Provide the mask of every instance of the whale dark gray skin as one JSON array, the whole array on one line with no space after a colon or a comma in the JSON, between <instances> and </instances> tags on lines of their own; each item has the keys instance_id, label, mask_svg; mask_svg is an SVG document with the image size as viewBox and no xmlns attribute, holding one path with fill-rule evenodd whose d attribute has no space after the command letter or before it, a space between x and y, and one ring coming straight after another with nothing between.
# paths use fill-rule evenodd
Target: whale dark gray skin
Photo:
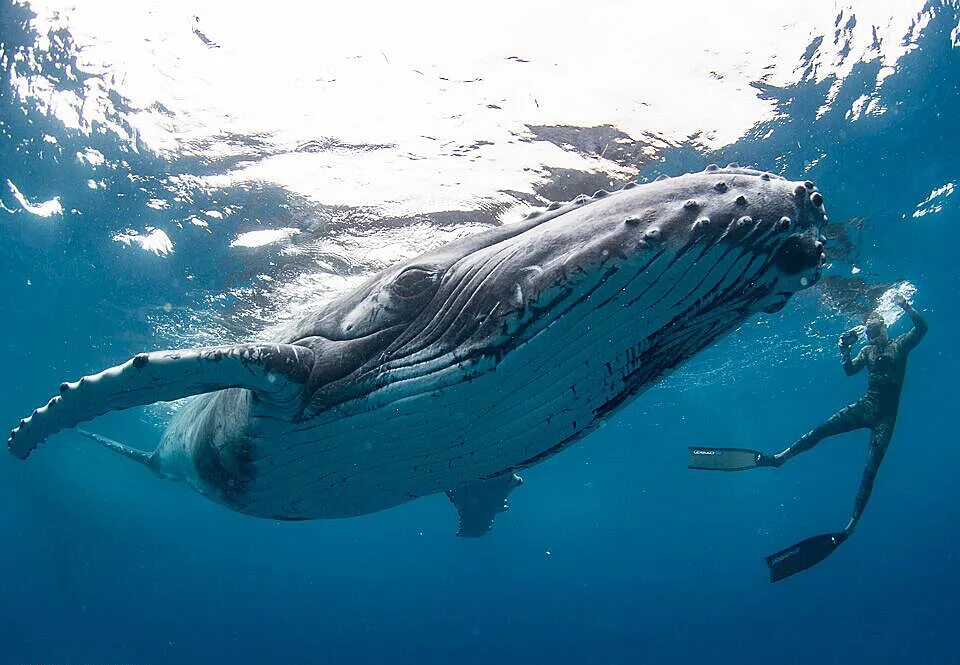
<instances>
[{"instance_id":1,"label":"whale dark gray skin","mask_svg":"<svg viewBox=\"0 0 960 665\"><path fill-rule=\"evenodd\" d=\"M145 453L93 434L87 435L164 476L182 479L208 497L248 515L277 519L345 518L385 509L422 496L445 491L460 511L460 535L484 534L520 479L516 474L578 440L646 388L755 313L779 311L792 294L817 282L824 259L821 229L826 220L822 197L814 185L732 165L578 198L453 243L391 267L292 325L277 342L142 353L118 366L61 386L60 394L12 430L7 446L16 457L26 458L46 437L112 410L199 395L178 411L154 452Z\"/></svg>"}]
</instances>

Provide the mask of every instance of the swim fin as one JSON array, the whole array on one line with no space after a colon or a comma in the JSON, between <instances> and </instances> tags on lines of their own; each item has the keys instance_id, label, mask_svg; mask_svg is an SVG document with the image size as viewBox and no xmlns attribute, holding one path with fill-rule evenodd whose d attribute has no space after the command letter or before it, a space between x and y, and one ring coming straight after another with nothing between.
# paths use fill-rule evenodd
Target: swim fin
<instances>
[{"instance_id":1,"label":"swim fin","mask_svg":"<svg viewBox=\"0 0 960 665\"><path fill-rule=\"evenodd\" d=\"M841 544L846 540L848 534L843 532L816 535L767 557L766 562L770 569L770 582L776 582L809 568L824 560Z\"/></svg>"},{"instance_id":2,"label":"swim fin","mask_svg":"<svg viewBox=\"0 0 960 665\"><path fill-rule=\"evenodd\" d=\"M717 448L689 447L690 459L687 468L705 470L736 471L750 469L765 466L774 466L768 462L770 458L759 451L735 448Z\"/></svg>"}]
</instances>

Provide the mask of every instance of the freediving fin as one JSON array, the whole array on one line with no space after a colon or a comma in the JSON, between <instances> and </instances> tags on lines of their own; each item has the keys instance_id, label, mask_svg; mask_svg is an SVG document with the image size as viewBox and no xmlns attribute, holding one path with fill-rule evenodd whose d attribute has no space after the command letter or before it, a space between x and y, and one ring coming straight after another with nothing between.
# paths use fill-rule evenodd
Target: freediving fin
<instances>
[{"instance_id":1,"label":"freediving fin","mask_svg":"<svg viewBox=\"0 0 960 665\"><path fill-rule=\"evenodd\" d=\"M511 472L485 479L445 492L458 511L459 523L458 537L476 537L483 536L491 530L495 516L508 510L507 497L511 491L523 483L522 478Z\"/></svg>"},{"instance_id":2,"label":"freediving fin","mask_svg":"<svg viewBox=\"0 0 960 665\"><path fill-rule=\"evenodd\" d=\"M719 448L689 447L690 458L688 468L693 469L727 471L737 471L773 465L765 462L768 458L762 453L754 450L734 448Z\"/></svg>"},{"instance_id":3,"label":"freediving fin","mask_svg":"<svg viewBox=\"0 0 960 665\"><path fill-rule=\"evenodd\" d=\"M841 544L846 540L847 534L843 532L816 535L767 557L766 562L770 569L770 581L775 582L779 581L811 567L822 561L827 557Z\"/></svg>"}]
</instances>

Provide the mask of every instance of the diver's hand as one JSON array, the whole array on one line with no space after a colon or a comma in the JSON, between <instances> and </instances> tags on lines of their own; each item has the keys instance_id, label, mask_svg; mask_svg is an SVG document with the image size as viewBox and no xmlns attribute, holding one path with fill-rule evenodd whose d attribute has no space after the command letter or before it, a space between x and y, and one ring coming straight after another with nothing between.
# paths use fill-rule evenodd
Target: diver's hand
<instances>
[{"instance_id":1,"label":"diver's hand","mask_svg":"<svg viewBox=\"0 0 960 665\"><path fill-rule=\"evenodd\" d=\"M847 350L857 341L859 334L854 328L845 332L839 337L838 344L841 350Z\"/></svg>"}]
</instances>

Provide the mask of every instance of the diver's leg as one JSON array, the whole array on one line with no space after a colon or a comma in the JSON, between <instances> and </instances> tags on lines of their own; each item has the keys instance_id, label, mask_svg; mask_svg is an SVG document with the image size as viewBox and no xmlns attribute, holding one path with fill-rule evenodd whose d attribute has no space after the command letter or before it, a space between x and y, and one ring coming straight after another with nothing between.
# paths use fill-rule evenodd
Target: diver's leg
<instances>
[{"instance_id":1,"label":"diver's leg","mask_svg":"<svg viewBox=\"0 0 960 665\"><path fill-rule=\"evenodd\" d=\"M792 445L773 456L764 455L760 464L778 467L794 456L811 449L824 439L833 436L871 425L872 406L864 400L859 401L841 409L820 425L804 435Z\"/></svg>"},{"instance_id":2,"label":"diver's leg","mask_svg":"<svg viewBox=\"0 0 960 665\"><path fill-rule=\"evenodd\" d=\"M856 497L853 513L848 523L844 529L844 533L848 536L852 533L862 514L871 495L876 476L889 444L893 431L894 422L881 422L874 427L863 475Z\"/></svg>"},{"instance_id":3,"label":"diver's leg","mask_svg":"<svg viewBox=\"0 0 960 665\"><path fill-rule=\"evenodd\" d=\"M870 496L876 475L890 441L893 429L894 421L890 419L868 425L873 430L866 465L856 499L853 514L849 522L843 530L833 533L823 533L804 540L767 557L771 582L776 582L815 565L826 558L850 536L861 516Z\"/></svg>"}]
</instances>

